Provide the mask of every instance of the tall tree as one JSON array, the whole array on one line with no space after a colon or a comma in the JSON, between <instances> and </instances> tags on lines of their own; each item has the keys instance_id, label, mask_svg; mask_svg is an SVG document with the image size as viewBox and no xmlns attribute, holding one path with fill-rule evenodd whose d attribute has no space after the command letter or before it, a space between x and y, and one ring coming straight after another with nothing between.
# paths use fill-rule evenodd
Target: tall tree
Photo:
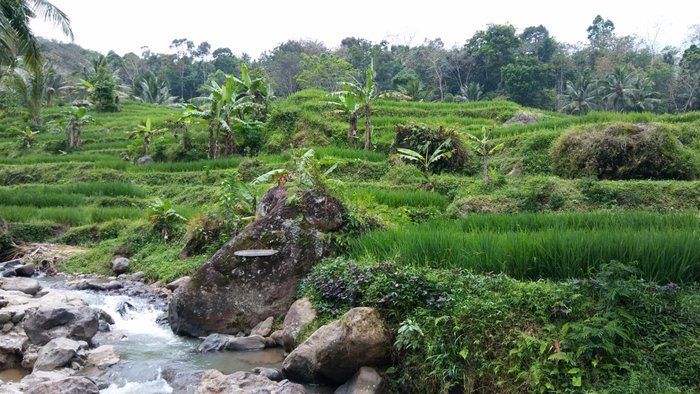
<instances>
[{"instance_id":1,"label":"tall tree","mask_svg":"<svg viewBox=\"0 0 700 394\"><path fill-rule=\"evenodd\" d=\"M602 49L609 48L612 42L614 36L615 24L609 19L605 20L598 14L594 19L592 23L587 29L588 36L587 36L591 46L595 49Z\"/></svg>"},{"instance_id":2,"label":"tall tree","mask_svg":"<svg viewBox=\"0 0 700 394\"><path fill-rule=\"evenodd\" d=\"M364 150L370 150L372 146L372 130L371 115L372 105L378 94L378 89L374 81L374 73L373 66L371 63L367 70L366 76L364 84L356 80L349 82L344 82L342 91L337 93L344 95L352 95L356 101L360 104L364 111L365 117L365 129Z\"/></svg>"}]
</instances>

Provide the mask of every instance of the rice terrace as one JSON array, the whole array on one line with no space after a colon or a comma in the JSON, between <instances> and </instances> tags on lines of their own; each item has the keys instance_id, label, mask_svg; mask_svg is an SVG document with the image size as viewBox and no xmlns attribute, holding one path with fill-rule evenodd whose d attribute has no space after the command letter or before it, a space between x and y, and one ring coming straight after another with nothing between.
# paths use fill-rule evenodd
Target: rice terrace
<instances>
[{"instance_id":1,"label":"rice terrace","mask_svg":"<svg viewBox=\"0 0 700 394\"><path fill-rule=\"evenodd\" d=\"M231 40L231 48L178 37L164 51L143 47L141 52L86 49L80 11L66 1L0 0L0 393L700 393L700 25L689 25L682 45L660 47L598 15L585 25L577 44L563 42L540 23L527 27L483 21L451 47L439 38L407 43L346 37L340 43L289 39L253 58ZM66 42L41 38L34 31L39 24L55 28Z\"/></svg>"}]
</instances>

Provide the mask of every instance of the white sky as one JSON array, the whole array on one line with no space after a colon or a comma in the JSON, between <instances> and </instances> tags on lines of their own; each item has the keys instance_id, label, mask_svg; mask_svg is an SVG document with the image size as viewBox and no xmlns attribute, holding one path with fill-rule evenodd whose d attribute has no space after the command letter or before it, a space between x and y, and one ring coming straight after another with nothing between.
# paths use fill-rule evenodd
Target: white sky
<instances>
[{"instance_id":1,"label":"white sky","mask_svg":"<svg viewBox=\"0 0 700 394\"><path fill-rule=\"evenodd\" d=\"M130 51L140 55L142 46L147 46L156 53L173 53L168 47L174 38L186 38L195 42L208 41L213 48L228 47L236 54L247 53L255 58L289 39L317 39L334 49L344 37L353 36L377 42L385 39L391 43L418 45L426 38L441 38L447 47L460 46L478 30L485 29L488 23L511 23L520 31L528 26L543 24L560 42L574 43L586 41L586 30L597 14L613 21L618 35L636 34L645 39L655 39L656 50L668 45L682 46L690 25L700 23L700 16L690 0L667 0L652 3L657 7L645 6L646 1L596 0L571 1L515 0L457 1L437 0L419 1L355 0L351 1L289 0L226 1L202 0L190 1L159 0L50 0L71 18L76 44L104 53L113 50L121 55ZM66 41L59 30L40 20L31 23L36 35ZM352 5L352 9L341 8Z\"/></svg>"}]
</instances>

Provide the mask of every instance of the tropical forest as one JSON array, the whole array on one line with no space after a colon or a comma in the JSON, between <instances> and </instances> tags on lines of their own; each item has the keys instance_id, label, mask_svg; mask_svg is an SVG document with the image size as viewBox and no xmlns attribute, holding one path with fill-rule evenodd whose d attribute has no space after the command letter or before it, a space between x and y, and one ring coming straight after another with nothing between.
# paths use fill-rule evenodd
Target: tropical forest
<instances>
[{"instance_id":1,"label":"tropical forest","mask_svg":"<svg viewBox=\"0 0 700 394\"><path fill-rule=\"evenodd\" d=\"M558 40L545 26L484 23L457 46L446 45L439 37L405 45L350 36L337 43L292 38L255 56L185 38L187 27L161 52L143 46L140 53L100 52L77 45L70 15L46 0L0 0L0 393L287 393L387 394L402 393L700 393L700 25L690 26L682 46L662 46L640 36L620 34L602 10L580 34L588 40L573 44ZM32 30L36 22L57 28L65 40L43 39Z\"/></svg>"}]
</instances>

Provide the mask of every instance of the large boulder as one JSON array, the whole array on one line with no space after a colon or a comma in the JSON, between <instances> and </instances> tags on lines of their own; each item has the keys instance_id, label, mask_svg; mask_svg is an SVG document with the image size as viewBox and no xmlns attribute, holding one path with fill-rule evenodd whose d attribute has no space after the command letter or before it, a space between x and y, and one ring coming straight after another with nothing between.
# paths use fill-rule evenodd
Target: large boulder
<instances>
[{"instance_id":1,"label":"large boulder","mask_svg":"<svg viewBox=\"0 0 700 394\"><path fill-rule=\"evenodd\" d=\"M281 316L286 312L296 293L299 280L305 276L314 264L329 253L328 246L321 233L340 229L342 222L342 205L334 198L312 191L302 192L294 202L287 202L287 190L282 187L274 187L263 197L258 210L262 217L249 225L223 247L191 277L189 281L179 286L173 295L168 311L170 324L174 332L194 336L203 336L214 332L230 334L249 331L257 324L270 316ZM254 250L267 250L258 254Z\"/></svg>"},{"instance_id":2,"label":"large boulder","mask_svg":"<svg viewBox=\"0 0 700 394\"><path fill-rule=\"evenodd\" d=\"M79 342L66 338L55 338L42 347L34 364L34 370L38 370L49 371L69 365L72 360L76 357L83 346Z\"/></svg>"},{"instance_id":3,"label":"large boulder","mask_svg":"<svg viewBox=\"0 0 700 394\"><path fill-rule=\"evenodd\" d=\"M7 291L18 291L22 292L26 294L33 295L37 294L42 288L42 287L37 280L28 278L5 278L0 280L0 288Z\"/></svg>"},{"instance_id":4,"label":"large boulder","mask_svg":"<svg viewBox=\"0 0 700 394\"><path fill-rule=\"evenodd\" d=\"M49 380L44 382L33 384L26 388L24 392L26 394L53 394L57 393L66 394L98 394L99 392L98 386L90 379L86 377L69 377L58 380Z\"/></svg>"},{"instance_id":5,"label":"large boulder","mask_svg":"<svg viewBox=\"0 0 700 394\"><path fill-rule=\"evenodd\" d=\"M97 332L99 324L99 314L95 309L85 306L62 305L58 306L41 307L27 311L22 324L31 342L38 345L43 345L47 343L52 339L62 337L89 342Z\"/></svg>"},{"instance_id":6,"label":"large boulder","mask_svg":"<svg viewBox=\"0 0 700 394\"><path fill-rule=\"evenodd\" d=\"M130 260L127 258L122 256L116 255L111 259L112 271L117 275L126 273L128 271Z\"/></svg>"},{"instance_id":7,"label":"large boulder","mask_svg":"<svg viewBox=\"0 0 700 394\"><path fill-rule=\"evenodd\" d=\"M199 385L195 391L198 394L258 394L262 393L277 394L304 394L307 392L302 385L283 380L279 382L273 381L264 376L248 372L239 371L229 375L225 375L216 370L206 370L202 375Z\"/></svg>"},{"instance_id":8,"label":"large boulder","mask_svg":"<svg viewBox=\"0 0 700 394\"><path fill-rule=\"evenodd\" d=\"M283 371L287 377L295 381L304 382L321 382L327 380L339 383L343 383L352 377L362 366L388 364L391 345L391 339L386 326L375 309L366 307L352 309L339 319L320 328L288 355L283 364Z\"/></svg>"}]
</instances>

